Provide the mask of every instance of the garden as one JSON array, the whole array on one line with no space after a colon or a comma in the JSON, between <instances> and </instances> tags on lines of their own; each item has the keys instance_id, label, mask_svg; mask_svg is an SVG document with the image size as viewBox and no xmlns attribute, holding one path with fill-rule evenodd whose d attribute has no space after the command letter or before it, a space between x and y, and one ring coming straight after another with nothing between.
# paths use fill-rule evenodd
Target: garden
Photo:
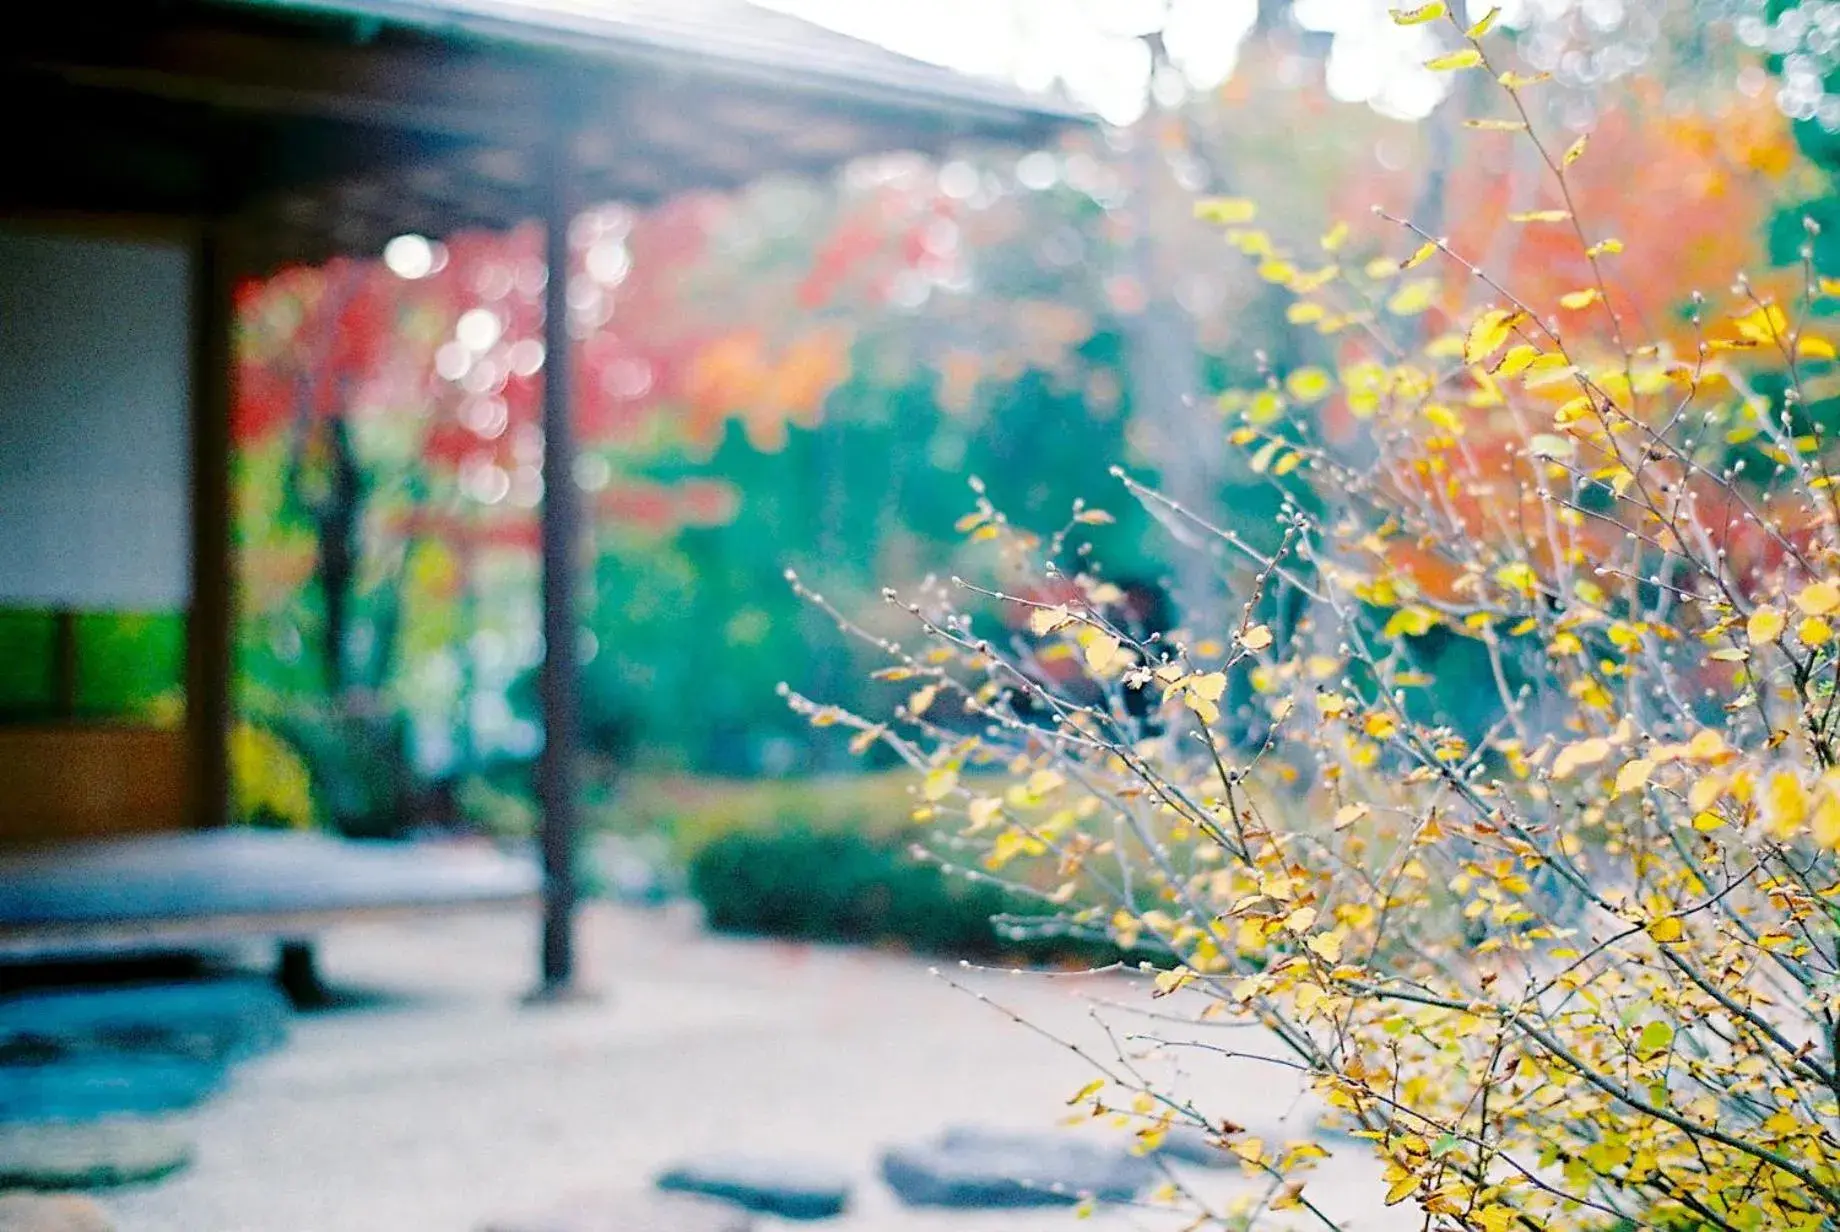
<instances>
[{"instance_id":1,"label":"garden","mask_svg":"<svg viewBox=\"0 0 1840 1232\"><path fill-rule=\"evenodd\" d=\"M537 829L540 506L546 481L576 484L591 510L582 553L583 879L627 907L687 900L714 933L833 949L1090 980L1130 1003L1130 1031L1070 1036L1052 1008L1035 1044L1081 1064L1049 1115L1114 1135L1139 1163L1181 1150L1246 1180L1229 1195L1152 1168L1114 1197L1222 1228L1367 1226L1347 1198L1423 1229L1828 1229L1840 1224L1840 55L1840 4L1811 0L1378 5L1248 2L1231 36L1178 3L1109 33L1142 53L1135 112L1068 133L1055 148L876 158L835 175L581 212L567 237L582 451L568 476L545 476L540 428L544 273L539 230L400 238L378 258L290 268L239 288L232 474L238 597L231 765L239 823L375 839L461 833L526 846ZM107 713L170 714L182 669L169 614L93 617L0 611L0 645L75 639L125 668L75 704ZM1224 1061L1274 1073L1321 1117L1269 1131L1201 1074ZM0 710L48 706L51 683L0 667ZM695 950L716 965L779 950Z\"/></svg>"}]
</instances>

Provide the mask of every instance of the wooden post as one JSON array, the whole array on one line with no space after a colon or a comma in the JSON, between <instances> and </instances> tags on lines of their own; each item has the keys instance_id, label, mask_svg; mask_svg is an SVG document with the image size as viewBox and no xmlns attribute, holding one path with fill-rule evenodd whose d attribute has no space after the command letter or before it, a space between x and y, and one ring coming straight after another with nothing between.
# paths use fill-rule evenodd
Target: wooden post
<instances>
[{"instance_id":1,"label":"wooden post","mask_svg":"<svg viewBox=\"0 0 1840 1232\"><path fill-rule=\"evenodd\" d=\"M569 274L569 226L574 212L569 113L561 109L544 152L544 215L547 273L544 326L545 355L542 412L544 486L541 510L542 622L545 652L538 679L544 736L536 777L544 887L539 1000L570 996L575 981L574 922L577 894L574 863L577 845L576 759L579 721L579 674L576 611L576 573L580 558L579 498L573 476L575 454L572 415L572 373L567 286Z\"/></svg>"},{"instance_id":2,"label":"wooden post","mask_svg":"<svg viewBox=\"0 0 1840 1232\"><path fill-rule=\"evenodd\" d=\"M223 222L212 220L203 223L193 255L191 294L191 502L192 568L186 639L187 669L186 707L192 816L199 827L221 826L229 821L228 743L231 708L230 698L232 606L229 424L233 389L233 274Z\"/></svg>"}]
</instances>

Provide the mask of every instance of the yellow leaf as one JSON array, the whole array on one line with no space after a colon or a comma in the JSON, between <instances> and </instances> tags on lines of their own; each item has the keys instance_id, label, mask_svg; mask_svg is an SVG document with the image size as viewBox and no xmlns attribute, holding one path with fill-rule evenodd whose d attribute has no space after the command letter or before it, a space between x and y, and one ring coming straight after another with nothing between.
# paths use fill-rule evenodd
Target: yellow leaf
<instances>
[{"instance_id":1,"label":"yellow leaf","mask_svg":"<svg viewBox=\"0 0 1840 1232\"><path fill-rule=\"evenodd\" d=\"M1813 812L1811 828L1814 839L1822 847L1832 849L1840 845L1840 799L1836 798L1834 786L1830 783L1821 793Z\"/></svg>"},{"instance_id":2,"label":"yellow leaf","mask_svg":"<svg viewBox=\"0 0 1840 1232\"><path fill-rule=\"evenodd\" d=\"M1483 119L1471 119L1464 121L1466 127L1480 131L1509 132L1516 132L1525 131L1527 127L1524 121L1513 120L1481 118Z\"/></svg>"},{"instance_id":3,"label":"yellow leaf","mask_svg":"<svg viewBox=\"0 0 1840 1232\"><path fill-rule=\"evenodd\" d=\"M1462 422L1455 411L1449 407L1439 403L1426 404L1421 412L1424 417L1443 432L1453 436L1462 434L1463 430Z\"/></svg>"},{"instance_id":4,"label":"yellow leaf","mask_svg":"<svg viewBox=\"0 0 1840 1232\"><path fill-rule=\"evenodd\" d=\"M1786 315L1780 305L1772 302L1734 319L1734 324L1742 337L1756 344L1769 343L1787 336L1789 329Z\"/></svg>"},{"instance_id":5,"label":"yellow leaf","mask_svg":"<svg viewBox=\"0 0 1840 1232\"><path fill-rule=\"evenodd\" d=\"M936 698L939 686L935 684L929 684L915 691L908 699L907 708L910 714L917 717L924 714L931 706Z\"/></svg>"},{"instance_id":6,"label":"yellow leaf","mask_svg":"<svg viewBox=\"0 0 1840 1232\"><path fill-rule=\"evenodd\" d=\"M1661 944L1669 944L1679 942L1684 934L1684 927L1681 920L1676 916L1667 916L1655 920L1648 925L1646 930L1651 939Z\"/></svg>"},{"instance_id":7,"label":"yellow leaf","mask_svg":"<svg viewBox=\"0 0 1840 1232\"><path fill-rule=\"evenodd\" d=\"M1286 285L1296 278L1298 272L1295 266L1288 261L1274 257L1261 262L1256 271L1261 280L1277 285Z\"/></svg>"},{"instance_id":8,"label":"yellow leaf","mask_svg":"<svg viewBox=\"0 0 1840 1232\"><path fill-rule=\"evenodd\" d=\"M1065 625L1074 619L1066 607L1061 605L1047 608L1037 608L1031 613L1029 622L1031 631L1035 636L1045 636Z\"/></svg>"},{"instance_id":9,"label":"yellow leaf","mask_svg":"<svg viewBox=\"0 0 1840 1232\"><path fill-rule=\"evenodd\" d=\"M1240 634L1238 640L1248 650L1257 651L1269 647L1273 642L1273 636L1269 628L1262 624L1250 626Z\"/></svg>"},{"instance_id":10,"label":"yellow leaf","mask_svg":"<svg viewBox=\"0 0 1840 1232\"><path fill-rule=\"evenodd\" d=\"M943 799L956 788L958 780L957 770L949 767L939 767L928 772L922 783L922 797L929 802L937 802Z\"/></svg>"},{"instance_id":11,"label":"yellow leaf","mask_svg":"<svg viewBox=\"0 0 1840 1232\"><path fill-rule=\"evenodd\" d=\"M1337 252L1345 242L1350 232L1350 228L1346 222L1337 222L1320 240L1321 247L1328 252Z\"/></svg>"},{"instance_id":12,"label":"yellow leaf","mask_svg":"<svg viewBox=\"0 0 1840 1232\"><path fill-rule=\"evenodd\" d=\"M1332 379L1322 368L1304 367L1290 373L1285 383L1290 394L1300 402L1309 403L1318 401L1329 393L1332 387Z\"/></svg>"},{"instance_id":13,"label":"yellow leaf","mask_svg":"<svg viewBox=\"0 0 1840 1232\"><path fill-rule=\"evenodd\" d=\"M1194 972L1186 968L1178 968L1159 972L1155 978L1153 997L1166 996L1184 987L1194 979Z\"/></svg>"},{"instance_id":14,"label":"yellow leaf","mask_svg":"<svg viewBox=\"0 0 1840 1232\"><path fill-rule=\"evenodd\" d=\"M1328 963L1333 964L1340 962L1344 941L1342 932L1331 932L1313 935L1306 941L1306 948Z\"/></svg>"},{"instance_id":15,"label":"yellow leaf","mask_svg":"<svg viewBox=\"0 0 1840 1232\"><path fill-rule=\"evenodd\" d=\"M1568 210L1560 209L1545 209L1514 213L1509 215L1509 221L1516 223L1561 223L1569 220L1572 216Z\"/></svg>"},{"instance_id":16,"label":"yellow leaf","mask_svg":"<svg viewBox=\"0 0 1840 1232\"><path fill-rule=\"evenodd\" d=\"M1098 1093L1106 1084L1104 1079L1097 1078L1090 1081L1083 1086L1072 1096L1065 1101L1068 1106L1083 1103Z\"/></svg>"},{"instance_id":17,"label":"yellow leaf","mask_svg":"<svg viewBox=\"0 0 1840 1232\"><path fill-rule=\"evenodd\" d=\"M1441 621L1439 615L1432 609L1417 605L1412 605L1400 609L1394 613L1382 630L1382 636L1389 638L1403 636L1422 637Z\"/></svg>"},{"instance_id":18,"label":"yellow leaf","mask_svg":"<svg viewBox=\"0 0 1840 1232\"><path fill-rule=\"evenodd\" d=\"M1336 812L1333 818L1333 824L1338 830L1352 825L1366 817L1371 811L1367 805L1358 803L1344 806Z\"/></svg>"},{"instance_id":19,"label":"yellow leaf","mask_svg":"<svg viewBox=\"0 0 1840 1232\"><path fill-rule=\"evenodd\" d=\"M1394 23L1401 26L1410 26L1424 24L1437 20L1447 15L1447 5L1439 0L1411 10L1390 9L1389 13Z\"/></svg>"},{"instance_id":20,"label":"yellow leaf","mask_svg":"<svg viewBox=\"0 0 1840 1232\"><path fill-rule=\"evenodd\" d=\"M1840 584L1832 580L1823 580L1805 588L1795 596L1795 603L1804 614L1812 616L1824 616L1840 608Z\"/></svg>"},{"instance_id":21,"label":"yellow leaf","mask_svg":"<svg viewBox=\"0 0 1840 1232\"><path fill-rule=\"evenodd\" d=\"M1422 313L1433 305L1437 284L1432 279L1419 279L1402 286L1387 302L1387 309L1395 315L1410 316Z\"/></svg>"},{"instance_id":22,"label":"yellow leaf","mask_svg":"<svg viewBox=\"0 0 1840 1232\"><path fill-rule=\"evenodd\" d=\"M1588 134L1579 137L1564 154L1561 165L1568 168L1578 161L1585 153L1588 145Z\"/></svg>"},{"instance_id":23,"label":"yellow leaf","mask_svg":"<svg viewBox=\"0 0 1840 1232\"><path fill-rule=\"evenodd\" d=\"M1289 932L1300 935L1308 931L1316 921L1318 912L1313 908L1306 905L1292 910L1284 919L1283 926Z\"/></svg>"},{"instance_id":24,"label":"yellow leaf","mask_svg":"<svg viewBox=\"0 0 1840 1232\"><path fill-rule=\"evenodd\" d=\"M1686 751L1689 758L1704 761L1722 761L1731 751L1722 734L1717 730L1708 728L1698 732L1689 740Z\"/></svg>"},{"instance_id":25,"label":"yellow leaf","mask_svg":"<svg viewBox=\"0 0 1840 1232\"><path fill-rule=\"evenodd\" d=\"M1413 269L1424 263L1439 251L1439 245L1434 241L1427 241L1400 265L1401 272Z\"/></svg>"},{"instance_id":26,"label":"yellow leaf","mask_svg":"<svg viewBox=\"0 0 1840 1232\"><path fill-rule=\"evenodd\" d=\"M1479 19L1466 30L1465 37L1474 40L1479 40L1490 31L1501 12L1501 6L1493 6Z\"/></svg>"},{"instance_id":27,"label":"yellow leaf","mask_svg":"<svg viewBox=\"0 0 1840 1232\"><path fill-rule=\"evenodd\" d=\"M1281 395L1270 389L1260 389L1251 399L1245 415L1249 422L1258 425L1268 424L1277 420L1283 413L1285 405Z\"/></svg>"},{"instance_id":28,"label":"yellow leaf","mask_svg":"<svg viewBox=\"0 0 1840 1232\"><path fill-rule=\"evenodd\" d=\"M1289 323L1298 325L1311 324L1321 321L1327 314L1325 308L1319 303L1305 301L1291 304L1287 309L1286 316Z\"/></svg>"},{"instance_id":29,"label":"yellow leaf","mask_svg":"<svg viewBox=\"0 0 1840 1232\"><path fill-rule=\"evenodd\" d=\"M1463 344L1463 356L1466 363L1483 363L1505 344L1522 317L1519 312L1505 309L1493 309L1483 314L1473 323Z\"/></svg>"},{"instance_id":30,"label":"yellow leaf","mask_svg":"<svg viewBox=\"0 0 1840 1232\"><path fill-rule=\"evenodd\" d=\"M1102 509L1084 509L1075 515L1074 521L1082 524L1095 525L1113 524L1117 521L1114 516Z\"/></svg>"},{"instance_id":31,"label":"yellow leaf","mask_svg":"<svg viewBox=\"0 0 1840 1232\"><path fill-rule=\"evenodd\" d=\"M1553 763L1551 774L1555 780L1566 779L1577 769L1598 764L1605 760L1611 752L1611 746L1608 741L1600 737L1594 737L1562 748Z\"/></svg>"},{"instance_id":32,"label":"yellow leaf","mask_svg":"<svg viewBox=\"0 0 1840 1232\"><path fill-rule=\"evenodd\" d=\"M1419 1183L1415 1175L1408 1174L1392 1182L1384 1197L1384 1204L1388 1206L1396 1205L1410 1196L1417 1190Z\"/></svg>"},{"instance_id":33,"label":"yellow leaf","mask_svg":"<svg viewBox=\"0 0 1840 1232\"><path fill-rule=\"evenodd\" d=\"M976 827L983 828L995 823L1001 817L1002 801L994 797L980 797L971 801L967 808L968 817Z\"/></svg>"},{"instance_id":34,"label":"yellow leaf","mask_svg":"<svg viewBox=\"0 0 1840 1232\"><path fill-rule=\"evenodd\" d=\"M1257 217L1257 205L1245 198L1208 198L1196 202L1194 208L1195 218L1220 225L1238 225L1250 222Z\"/></svg>"},{"instance_id":35,"label":"yellow leaf","mask_svg":"<svg viewBox=\"0 0 1840 1232\"><path fill-rule=\"evenodd\" d=\"M1501 1203L1489 1203L1475 1208L1470 1215L1480 1232L1508 1232L1519 1225L1522 1217L1515 1208Z\"/></svg>"},{"instance_id":36,"label":"yellow leaf","mask_svg":"<svg viewBox=\"0 0 1840 1232\"><path fill-rule=\"evenodd\" d=\"M1576 311L1587 308L1596 303L1602 298L1601 292L1594 287L1565 294L1560 299L1561 306L1567 310Z\"/></svg>"},{"instance_id":37,"label":"yellow leaf","mask_svg":"<svg viewBox=\"0 0 1840 1232\"><path fill-rule=\"evenodd\" d=\"M1081 641L1084 660L1091 671L1100 674L1107 674L1121 665L1121 661L1129 658L1118 639L1100 631L1088 628L1082 631Z\"/></svg>"},{"instance_id":38,"label":"yellow leaf","mask_svg":"<svg viewBox=\"0 0 1840 1232\"><path fill-rule=\"evenodd\" d=\"M1437 57L1425 62L1425 67L1435 72L1466 70L1479 66L1484 62L1480 52L1472 47L1466 47L1442 56Z\"/></svg>"},{"instance_id":39,"label":"yellow leaf","mask_svg":"<svg viewBox=\"0 0 1840 1232\"><path fill-rule=\"evenodd\" d=\"M1514 91L1545 83L1551 79L1551 73L1541 72L1529 75L1510 71L1500 75L1498 82L1505 88Z\"/></svg>"},{"instance_id":40,"label":"yellow leaf","mask_svg":"<svg viewBox=\"0 0 1840 1232\"><path fill-rule=\"evenodd\" d=\"M1641 788L1648 782L1650 774L1654 768L1654 761L1647 759L1638 758L1627 763L1619 770L1614 786L1614 793L1619 796Z\"/></svg>"},{"instance_id":41,"label":"yellow leaf","mask_svg":"<svg viewBox=\"0 0 1840 1232\"><path fill-rule=\"evenodd\" d=\"M1784 839L1795 837L1808 816L1810 803L1807 792L1794 770L1778 770L1767 779L1762 803L1763 812L1773 834Z\"/></svg>"},{"instance_id":42,"label":"yellow leaf","mask_svg":"<svg viewBox=\"0 0 1840 1232\"><path fill-rule=\"evenodd\" d=\"M1532 362L1542 355L1537 347L1523 343L1509 349L1495 369L1494 374L1505 379L1518 376L1527 369Z\"/></svg>"},{"instance_id":43,"label":"yellow leaf","mask_svg":"<svg viewBox=\"0 0 1840 1232\"><path fill-rule=\"evenodd\" d=\"M1575 370L1562 353L1547 353L1538 355L1528 365L1523 378L1523 385L1530 390L1568 381L1574 376Z\"/></svg>"},{"instance_id":44,"label":"yellow leaf","mask_svg":"<svg viewBox=\"0 0 1840 1232\"><path fill-rule=\"evenodd\" d=\"M1749 653L1746 649L1729 647L1714 651L1708 656L1709 660L1716 662L1743 662L1749 659Z\"/></svg>"},{"instance_id":45,"label":"yellow leaf","mask_svg":"<svg viewBox=\"0 0 1840 1232\"><path fill-rule=\"evenodd\" d=\"M1616 255L1621 253L1625 250L1622 242L1614 238L1608 238L1587 249L1587 255L1593 258L1605 255Z\"/></svg>"},{"instance_id":46,"label":"yellow leaf","mask_svg":"<svg viewBox=\"0 0 1840 1232\"><path fill-rule=\"evenodd\" d=\"M1832 640L1834 635L1831 625L1823 618L1810 616L1803 619L1797 626L1797 636L1804 644L1812 647L1822 645Z\"/></svg>"},{"instance_id":47,"label":"yellow leaf","mask_svg":"<svg viewBox=\"0 0 1840 1232\"><path fill-rule=\"evenodd\" d=\"M1513 562L1498 569L1495 576L1500 583L1526 596L1531 596L1537 588L1539 583L1538 575L1530 565L1525 562Z\"/></svg>"},{"instance_id":48,"label":"yellow leaf","mask_svg":"<svg viewBox=\"0 0 1840 1232\"><path fill-rule=\"evenodd\" d=\"M1183 687L1190 693L1211 702L1218 702L1224 694L1228 682L1225 673L1213 672L1188 677L1183 683Z\"/></svg>"},{"instance_id":49,"label":"yellow leaf","mask_svg":"<svg viewBox=\"0 0 1840 1232\"><path fill-rule=\"evenodd\" d=\"M1836 360L1836 349L1834 344L1823 338L1805 335L1797 340L1796 351L1797 358L1827 361Z\"/></svg>"},{"instance_id":50,"label":"yellow leaf","mask_svg":"<svg viewBox=\"0 0 1840 1232\"><path fill-rule=\"evenodd\" d=\"M1767 604L1756 608L1747 621L1747 637L1753 645L1765 644L1776 641L1785 627L1786 619L1781 610Z\"/></svg>"}]
</instances>

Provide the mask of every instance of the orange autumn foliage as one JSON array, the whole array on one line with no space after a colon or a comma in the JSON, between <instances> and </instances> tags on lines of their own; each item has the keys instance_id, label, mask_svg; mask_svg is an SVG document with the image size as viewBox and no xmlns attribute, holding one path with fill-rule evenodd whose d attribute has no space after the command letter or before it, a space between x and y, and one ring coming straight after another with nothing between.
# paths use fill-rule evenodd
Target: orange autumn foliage
<instances>
[{"instance_id":1,"label":"orange autumn foliage","mask_svg":"<svg viewBox=\"0 0 1840 1232\"><path fill-rule=\"evenodd\" d=\"M774 452L784 446L788 424L811 425L818 421L824 400L848 372L848 335L840 328L824 328L797 338L776 353L760 330L742 329L717 337L693 357L684 378L683 392L689 408L686 430L692 440L714 441L726 420L738 419L754 448Z\"/></svg>"},{"instance_id":2,"label":"orange autumn foliage","mask_svg":"<svg viewBox=\"0 0 1840 1232\"><path fill-rule=\"evenodd\" d=\"M1798 274L1767 272L1766 227L1798 164L1790 126L1769 97L1730 96L1717 110L1671 110L1655 83L1639 83L1600 116L1587 137L1589 154L1568 171L1577 213L1588 222L1588 242L1621 239L1627 249L1600 261L1611 303L1627 320L1626 331L1690 351L1696 339L1679 312L1696 291L1716 296L1745 271L1762 293L1799 287ZM1511 215L1566 209L1547 170L1517 132L1464 131L1441 195L1462 208L1449 211L1442 228L1454 248L1542 313L1553 311L1562 295L1592 285L1591 271L1571 222L1515 222ZM1422 168L1355 185L1346 196L1345 215L1356 217L1375 201L1396 217L1422 213ZM1458 267L1437 267L1449 302L1462 302L1467 275ZM1391 252L1401 246L1397 229L1376 219L1364 229ZM1542 131L1557 157L1578 134Z\"/></svg>"}]
</instances>

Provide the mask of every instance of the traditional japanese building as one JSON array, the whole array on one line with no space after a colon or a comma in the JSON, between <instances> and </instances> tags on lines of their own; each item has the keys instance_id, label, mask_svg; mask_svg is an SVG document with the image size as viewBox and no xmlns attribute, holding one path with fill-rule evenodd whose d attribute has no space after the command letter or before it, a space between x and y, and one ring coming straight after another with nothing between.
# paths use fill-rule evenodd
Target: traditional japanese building
<instances>
[{"instance_id":1,"label":"traditional japanese building","mask_svg":"<svg viewBox=\"0 0 1840 1232\"><path fill-rule=\"evenodd\" d=\"M234 283L288 264L381 253L392 237L544 222L550 269L566 260L567 221L589 203L649 204L685 190L735 187L767 172L823 172L855 157L892 150L938 151L964 140L1036 145L1075 118L1055 105L1000 84L971 80L739 0L85 0L37 9L0 46L0 107L10 119L0 175L0 609L41 613L1 649L14 673L42 674L43 695L0 712L0 843L30 849L0 865L0 943L54 945L104 935L183 937L230 926L284 938L305 935L330 913L425 908L531 897L529 875L361 853L214 837L227 821L233 583L229 470ZM580 527L573 483L546 484L542 513L545 661L542 672L543 985L569 983L576 714L574 567ZM115 610L169 612L182 632L183 719L152 725L84 706L84 619ZM548 280L543 430L545 471L568 476L573 455L564 278Z\"/></svg>"}]
</instances>

